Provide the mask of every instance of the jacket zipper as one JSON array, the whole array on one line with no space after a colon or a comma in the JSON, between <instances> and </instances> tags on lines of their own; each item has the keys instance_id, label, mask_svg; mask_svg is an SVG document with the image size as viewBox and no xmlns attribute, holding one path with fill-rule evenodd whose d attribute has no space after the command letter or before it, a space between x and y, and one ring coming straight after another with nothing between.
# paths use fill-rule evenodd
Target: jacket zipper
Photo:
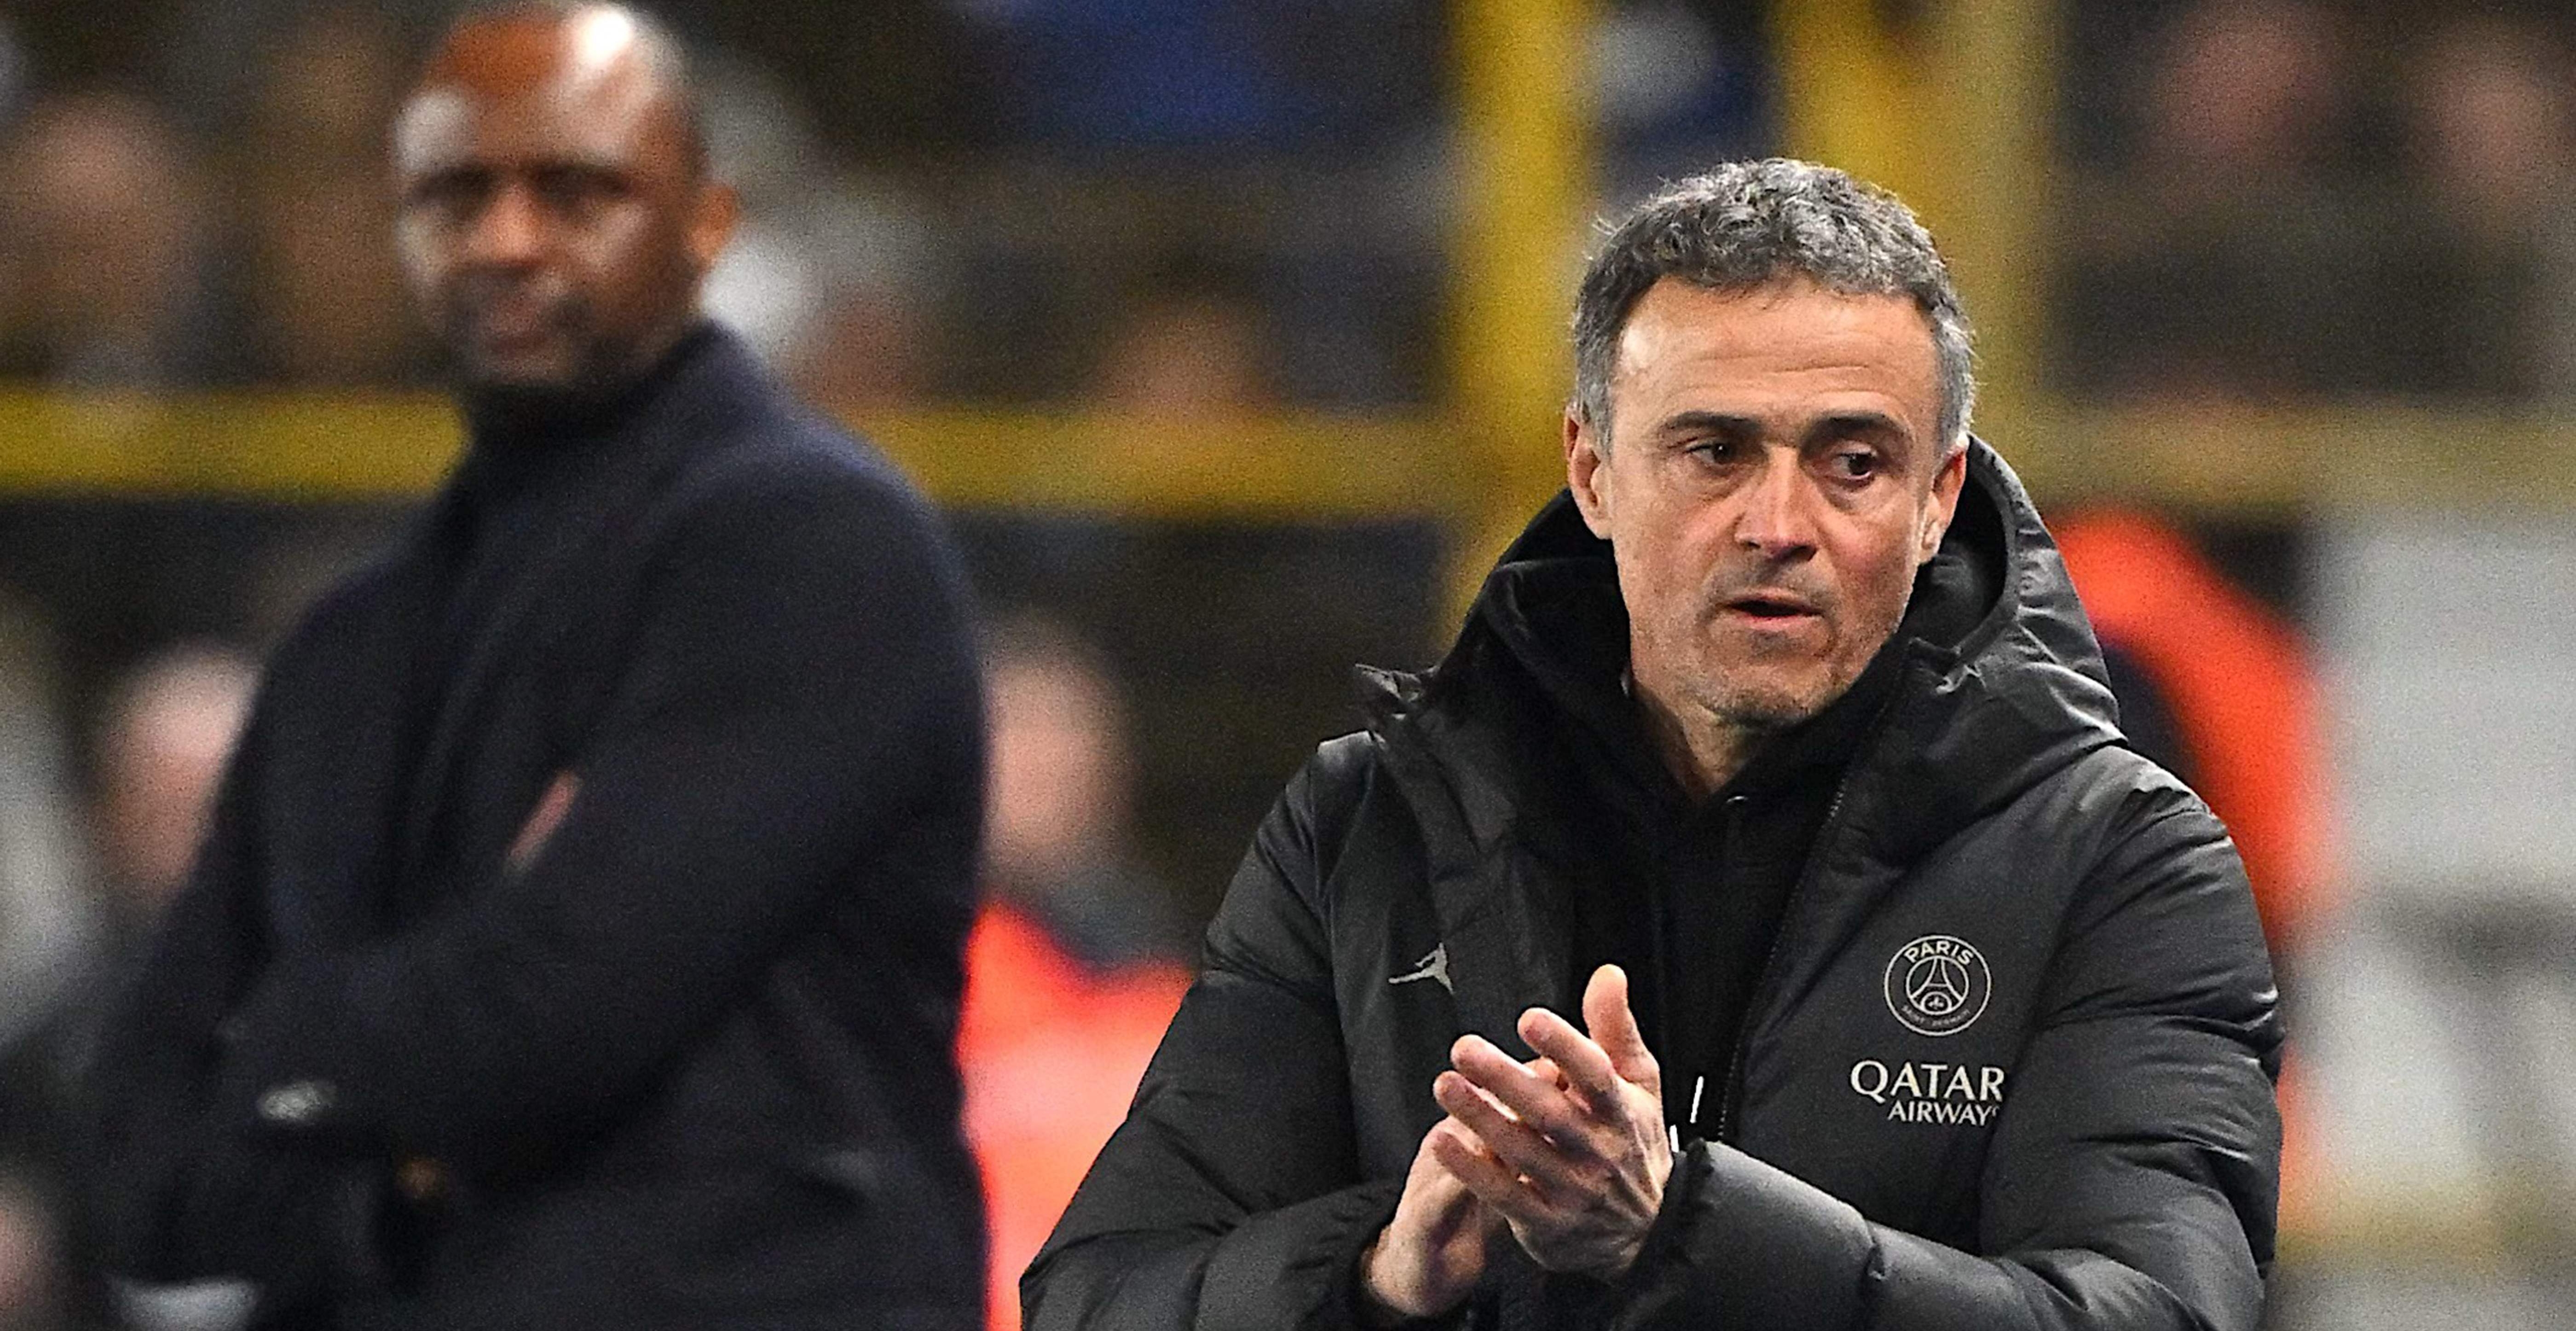
<instances>
[{"instance_id":1,"label":"jacket zipper","mask_svg":"<svg viewBox=\"0 0 2576 1331\"><path fill-rule=\"evenodd\" d=\"M1760 1011L1771 987L1771 981L1794 911L1817 875L1838 829L1838 820L1859 763L1858 756L1837 783L1808 860L1782 908L1781 917L1738 1026L1728 1073L1722 1091L1714 1140L1732 1145L1732 1130L1742 1091L1747 1059L1747 1043L1756 1012ZM1862 757L1875 742L1878 727L1873 727L1861 748Z\"/></svg>"},{"instance_id":2,"label":"jacket zipper","mask_svg":"<svg viewBox=\"0 0 2576 1331\"><path fill-rule=\"evenodd\" d=\"M1719 863L1733 865L1741 847L1744 811L1753 796L1748 792L1726 796L1720 823ZM1700 1114L1709 1070L1701 1060L1705 1054L1704 1046L1692 1059L1693 1076L1689 1107L1681 1125L1695 1135L1700 1131ZM1723 1111L1724 1082L1721 1076L1721 1115Z\"/></svg>"},{"instance_id":3,"label":"jacket zipper","mask_svg":"<svg viewBox=\"0 0 2576 1331\"><path fill-rule=\"evenodd\" d=\"M1727 1078L1722 1091L1714 1140L1732 1145L1735 1118L1741 1101L1751 1027L1768 996L1777 962L1798 906L1815 880L1838 832L1840 816L1853 781L1905 701L1903 676L1855 747L1853 758L1838 780L1807 861L1783 906L1777 927L1738 1025Z\"/></svg>"}]
</instances>

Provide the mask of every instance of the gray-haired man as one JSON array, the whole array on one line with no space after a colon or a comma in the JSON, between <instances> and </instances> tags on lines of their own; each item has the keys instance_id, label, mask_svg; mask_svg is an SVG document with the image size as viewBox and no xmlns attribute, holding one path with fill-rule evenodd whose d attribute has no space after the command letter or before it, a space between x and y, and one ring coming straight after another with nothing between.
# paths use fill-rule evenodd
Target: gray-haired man
<instances>
[{"instance_id":1,"label":"gray-haired man","mask_svg":"<svg viewBox=\"0 0 2576 1331\"><path fill-rule=\"evenodd\" d=\"M1369 730L1325 744L1264 824L1207 938L1206 973L1182 1007L1129 1116L1023 1285L1033 1327L1321 1327L1445 1318L1476 1326L2245 1328L2257 1322L2271 1252L2278 1131L2271 1086L2280 1040L2267 960L2242 872L2220 826L2180 783L2124 747L2093 638L2040 521L2003 462L1966 433L1972 394L1965 318L1929 237L1895 199L1830 170L1778 160L1730 166L1664 190L1625 219L1587 273L1577 315L1578 384L1564 430L1569 486L1502 559L1454 649L1426 676L1372 675Z\"/></svg>"}]
</instances>

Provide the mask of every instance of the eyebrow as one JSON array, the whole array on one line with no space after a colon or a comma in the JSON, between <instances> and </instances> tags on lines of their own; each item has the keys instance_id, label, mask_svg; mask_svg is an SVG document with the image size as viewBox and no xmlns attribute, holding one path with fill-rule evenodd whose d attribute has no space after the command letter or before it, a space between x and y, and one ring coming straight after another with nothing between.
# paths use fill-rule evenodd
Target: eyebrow
<instances>
[{"instance_id":1,"label":"eyebrow","mask_svg":"<svg viewBox=\"0 0 2576 1331\"><path fill-rule=\"evenodd\" d=\"M489 157L469 157L400 172L396 187L403 197L425 187L461 181L487 184L513 177L534 180L571 173L608 177L631 182L639 175L633 164L596 153L572 153L520 159L497 160Z\"/></svg>"},{"instance_id":2,"label":"eyebrow","mask_svg":"<svg viewBox=\"0 0 2576 1331\"><path fill-rule=\"evenodd\" d=\"M1839 411L1817 419L1804 433L1801 443L1855 434L1878 433L1906 437L1909 433L1896 418L1874 410ZM1753 417L1705 410L1686 410L1661 419L1655 433L1666 435L1685 432L1707 432L1734 435L1758 435L1764 429L1761 421Z\"/></svg>"},{"instance_id":3,"label":"eyebrow","mask_svg":"<svg viewBox=\"0 0 2576 1331\"><path fill-rule=\"evenodd\" d=\"M1687 432L1707 432L1731 435L1759 435L1761 423L1752 417L1702 410L1686 410L1664 418L1656 424L1655 433L1665 435Z\"/></svg>"},{"instance_id":4,"label":"eyebrow","mask_svg":"<svg viewBox=\"0 0 2576 1331\"><path fill-rule=\"evenodd\" d=\"M1903 439L1911 436L1901 423L1885 413L1863 410L1832 413L1819 419L1807 431L1804 442L1861 434L1887 434Z\"/></svg>"}]
</instances>

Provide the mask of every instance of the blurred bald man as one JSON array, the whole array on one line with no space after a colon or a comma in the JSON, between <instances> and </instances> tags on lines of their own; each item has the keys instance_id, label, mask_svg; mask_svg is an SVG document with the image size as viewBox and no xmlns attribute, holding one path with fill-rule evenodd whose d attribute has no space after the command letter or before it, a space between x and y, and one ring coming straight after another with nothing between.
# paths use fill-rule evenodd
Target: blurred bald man
<instances>
[{"instance_id":1,"label":"blurred bald man","mask_svg":"<svg viewBox=\"0 0 2576 1331\"><path fill-rule=\"evenodd\" d=\"M734 196L710 178L682 54L665 34L623 8L582 4L485 11L454 27L401 112L393 137L399 250L412 291L446 354L472 439L465 459L393 554L325 599L270 663L194 870L94 1069L98 1229L133 1282L249 1281L256 1326L962 1328L980 1323L980 1224L952 1054L981 797L981 710L956 557L930 510L876 454L786 398L729 334L700 318L696 293L734 223Z\"/></svg>"}]
</instances>

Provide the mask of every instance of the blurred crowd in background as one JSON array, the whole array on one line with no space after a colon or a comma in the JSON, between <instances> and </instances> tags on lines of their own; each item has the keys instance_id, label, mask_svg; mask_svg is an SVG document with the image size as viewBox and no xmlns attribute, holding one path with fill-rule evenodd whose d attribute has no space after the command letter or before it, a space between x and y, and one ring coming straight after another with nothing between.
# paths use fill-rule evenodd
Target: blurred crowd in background
<instances>
[{"instance_id":1,"label":"blurred crowd in background","mask_svg":"<svg viewBox=\"0 0 2576 1331\"><path fill-rule=\"evenodd\" d=\"M1427 412L1445 398L1441 341L1458 152L1447 4L1429 0L888 0L872 5L674 0L650 6L701 48L716 162L745 194L747 223L710 284L709 303L810 398L853 416L949 403L1037 405L1219 422L1281 412ZM2262 406L2393 401L2541 412L2576 396L2576 22L2564 0L2065 0L2040 354L2048 387L2082 402ZM1196 931L1264 804L1309 745L1349 725L1347 666L1427 664L1448 634L1447 534L1431 516L1326 524L1158 523L973 510L957 515L995 621L994 913L977 939L981 972L1015 977L969 1004L967 1048L985 1069L972 1127L997 1174L1078 1178L1187 978ZM439 369L408 313L390 245L383 137L415 54L453 8L444 0L0 0L0 392L395 391L435 387ZM401 505L0 493L0 1328L78 1326L103 1318L61 1232L58 1090L91 1007L177 886L261 653L311 595L394 529ZM1604 0L1584 49L1604 205L1717 159L1777 150L1782 120L1771 7L1755 0ZM2179 515L2206 553L2287 634L2316 623L2317 534L2296 515ZM997 1262L1034 1249L1071 1179L996 1204ZM1072 1041L1132 1068L1076 1104L1055 1054ZM1900 36L1941 0L1880 0ZM1051 1111L1073 1136L1031 1141L1030 1125Z\"/></svg>"},{"instance_id":2,"label":"blurred crowd in background","mask_svg":"<svg viewBox=\"0 0 2576 1331\"><path fill-rule=\"evenodd\" d=\"M2073 5L2060 142L2067 171L2057 292L2044 352L2067 391L2124 398L2183 397L2257 401L2404 397L2562 403L2576 387L2576 74L2576 15L2564 4L2314 3L2309 0L2105 1Z\"/></svg>"},{"instance_id":3,"label":"blurred crowd in background","mask_svg":"<svg viewBox=\"0 0 2576 1331\"><path fill-rule=\"evenodd\" d=\"M1288 405L1371 407L1430 401L1453 153L1439 0L893 0L866 8L677 1L660 9L707 50L716 156L747 196L750 223L714 284L713 303L813 397L856 408L926 399L1105 402L1162 409ZM2254 397L2403 393L2522 399L2556 395L2576 360L2576 209L2563 198L2576 153L2568 73L2575 22L2562 5L2403 0L2069 0L2058 147L2065 171L2049 356L2062 384L2091 394ZM80 387L419 386L435 372L403 308L386 235L382 135L415 49L453 7L444 0L91 1L0 10L0 199L0 375ZM1590 40L1606 199L1776 141L1776 92L1757 0L1623 0L1602 5Z\"/></svg>"}]
</instances>

